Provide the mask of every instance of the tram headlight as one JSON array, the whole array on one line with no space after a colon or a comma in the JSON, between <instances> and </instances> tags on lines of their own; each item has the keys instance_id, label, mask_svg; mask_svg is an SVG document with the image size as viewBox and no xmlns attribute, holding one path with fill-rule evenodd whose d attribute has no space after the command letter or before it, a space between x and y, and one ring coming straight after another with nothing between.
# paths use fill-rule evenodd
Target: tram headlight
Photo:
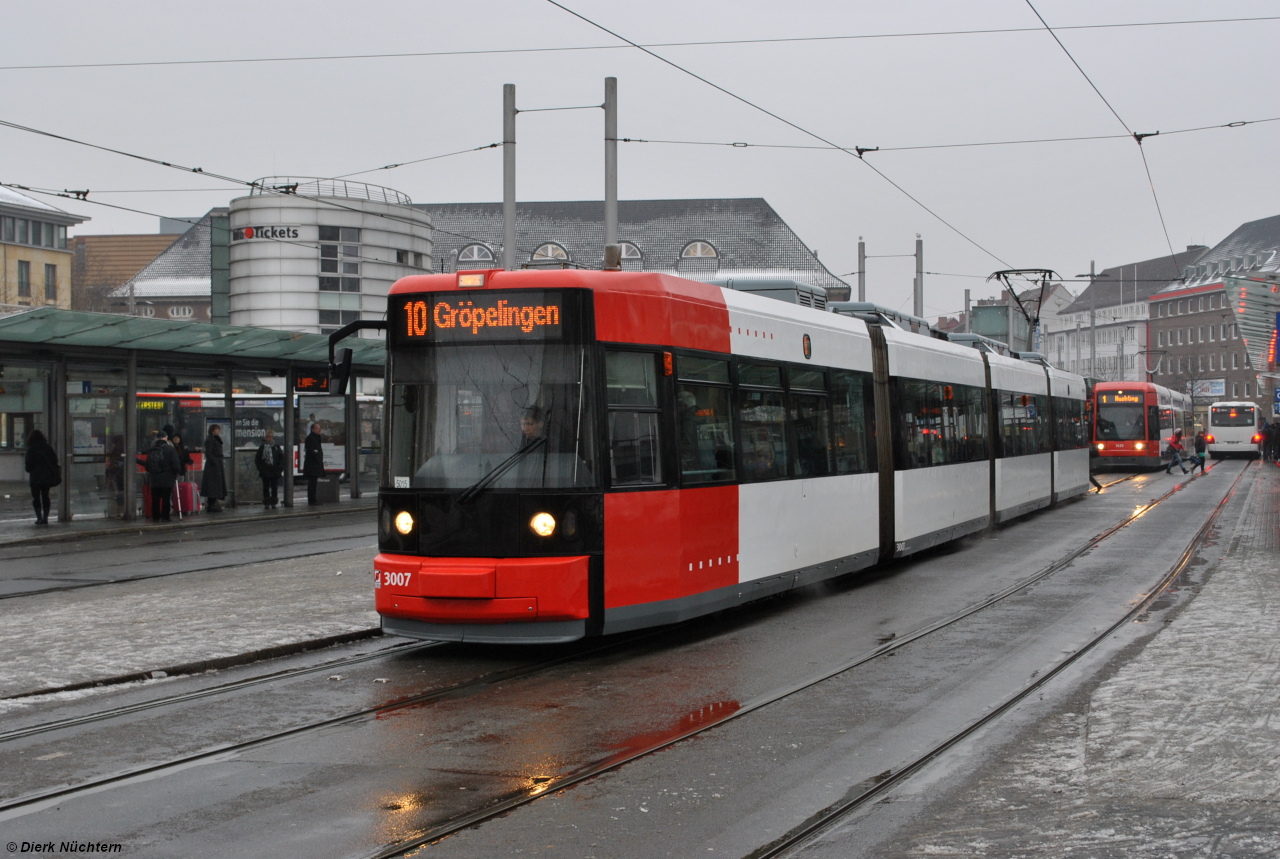
<instances>
[{"instance_id":1,"label":"tram headlight","mask_svg":"<svg viewBox=\"0 0 1280 859\"><path fill-rule=\"evenodd\" d=\"M541 512L534 515L530 521L530 526L534 533L542 537L549 537L554 533L556 526L556 520L550 513Z\"/></svg>"},{"instance_id":2,"label":"tram headlight","mask_svg":"<svg viewBox=\"0 0 1280 859\"><path fill-rule=\"evenodd\" d=\"M1137 442L1135 445L1135 449L1140 450L1145 450L1145 443L1141 442Z\"/></svg>"},{"instance_id":3,"label":"tram headlight","mask_svg":"<svg viewBox=\"0 0 1280 859\"><path fill-rule=\"evenodd\" d=\"M413 516L407 511L402 511L396 515L394 522L396 530L402 535L407 535L411 533L414 527L415 523Z\"/></svg>"},{"instance_id":4,"label":"tram headlight","mask_svg":"<svg viewBox=\"0 0 1280 859\"><path fill-rule=\"evenodd\" d=\"M1103 451L1105 447L1105 443L1097 443L1096 447L1098 451Z\"/></svg>"}]
</instances>

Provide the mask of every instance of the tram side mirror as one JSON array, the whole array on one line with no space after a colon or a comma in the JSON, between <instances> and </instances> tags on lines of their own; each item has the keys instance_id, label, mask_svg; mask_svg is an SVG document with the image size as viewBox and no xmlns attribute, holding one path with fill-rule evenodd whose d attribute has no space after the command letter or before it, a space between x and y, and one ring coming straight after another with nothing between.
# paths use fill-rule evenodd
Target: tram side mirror
<instances>
[{"instance_id":1,"label":"tram side mirror","mask_svg":"<svg viewBox=\"0 0 1280 859\"><path fill-rule=\"evenodd\" d=\"M331 393L338 396L345 396L348 383L351 375L353 360L353 351L349 348L336 349L334 362L330 365L330 376L331 380L330 389Z\"/></svg>"}]
</instances>

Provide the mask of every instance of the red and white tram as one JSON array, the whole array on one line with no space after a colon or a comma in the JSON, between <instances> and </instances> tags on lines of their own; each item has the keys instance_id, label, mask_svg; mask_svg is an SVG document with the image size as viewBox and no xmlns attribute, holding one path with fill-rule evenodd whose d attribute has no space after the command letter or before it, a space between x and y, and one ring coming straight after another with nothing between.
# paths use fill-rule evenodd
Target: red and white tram
<instances>
[{"instance_id":1,"label":"red and white tram","mask_svg":"<svg viewBox=\"0 0 1280 859\"><path fill-rule=\"evenodd\" d=\"M408 277L393 286L388 302L388 395L375 583L376 605L387 632L418 638L513 643L564 641L678 621L740 604L927 548L1087 491L1089 462L1084 383L1081 377L899 328L884 317L855 318L659 274L563 270L470 272Z\"/></svg>"},{"instance_id":2,"label":"red and white tram","mask_svg":"<svg viewBox=\"0 0 1280 859\"><path fill-rule=\"evenodd\" d=\"M1183 393L1150 383L1132 382L1098 382L1092 388L1093 410L1092 439L1101 465L1128 468L1163 468L1166 464L1164 453L1176 429L1183 429L1186 438L1191 439L1193 414L1191 398Z\"/></svg>"}]
</instances>

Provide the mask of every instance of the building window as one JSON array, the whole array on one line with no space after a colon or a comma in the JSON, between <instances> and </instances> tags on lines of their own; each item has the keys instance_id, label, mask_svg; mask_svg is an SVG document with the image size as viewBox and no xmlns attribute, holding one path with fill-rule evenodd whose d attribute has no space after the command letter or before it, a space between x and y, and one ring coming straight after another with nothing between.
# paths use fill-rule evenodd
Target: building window
<instances>
[{"instance_id":1,"label":"building window","mask_svg":"<svg viewBox=\"0 0 1280 859\"><path fill-rule=\"evenodd\" d=\"M564 248L558 244L554 243L544 243L537 248L532 255L532 261L547 261L566 262L569 260L569 256Z\"/></svg>"},{"instance_id":2,"label":"building window","mask_svg":"<svg viewBox=\"0 0 1280 859\"><path fill-rule=\"evenodd\" d=\"M1239 369L1239 353L1232 352L1232 369Z\"/></svg>"},{"instance_id":3,"label":"building window","mask_svg":"<svg viewBox=\"0 0 1280 859\"><path fill-rule=\"evenodd\" d=\"M1239 399L1239 390L1240 386L1239 383L1233 383L1232 388L1232 395L1233 399Z\"/></svg>"},{"instance_id":4,"label":"building window","mask_svg":"<svg viewBox=\"0 0 1280 859\"><path fill-rule=\"evenodd\" d=\"M1205 342L1205 336L1204 327L1202 326L1198 328L1197 337L1197 342Z\"/></svg>"},{"instance_id":5,"label":"building window","mask_svg":"<svg viewBox=\"0 0 1280 859\"><path fill-rule=\"evenodd\" d=\"M190 306L171 306L168 310L169 317L175 319L185 319L193 316L195 310Z\"/></svg>"},{"instance_id":6,"label":"building window","mask_svg":"<svg viewBox=\"0 0 1280 859\"><path fill-rule=\"evenodd\" d=\"M135 308L135 315L148 318L154 317L155 313L155 308L150 305L140 305Z\"/></svg>"},{"instance_id":7,"label":"building window","mask_svg":"<svg viewBox=\"0 0 1280 859\"><path fill-rule=\"evenodd\" d=\"M1182 329L1178 329L1178 345L1183 345L1184 339L1184 333Z\"/></svg>"},{"instance_id":8,"label":"building window","mask_svg":"<svg viewBox=\"0 0 1280 859\"><path fill-rule=\"evenodd\" d=\"M319 310L319 324L322 326L339 326L348 324L359 320L360 316L359 311L335 310Z\"/></svg>"},{"instance_id":9,"label":"building window","mask_svg":"<svg viewBox=\"0 0 1280 859\"><path fill-rule=\"evenodd\" d=\"M57 266L53 264L44 264L44 296L46 300L57 301Z\"/></svg>"},{"instance_id":10,"label":"building window","mask_svg":"<svg viewBox=\"0 0 1280 859\"><path fill-rule=\"evenodd\" d=\"M31 293L30 270L30 261L20 260L17 263L18 295L21 297L30 297Z\"/></svg>"},{"instance_id":11,"label":"building window","mask_svg":"<svg viewBox=\"0 0 1280 859\"><path fill-rule=\"evenodd\" d=\"M495 256L491 248L483 244L476 243L468 245L462 248L458 255L458 268L467 268L484 267L477 264L492 264L495 260ZM535 259L538 256L535 251ZM563 260L568 258L564 255ZM560 249L562 254L564 249Z\"/></svg>"},{"instance_id":12,"label":"building window","mask_svg":"<svg viewBox=\"0 0 1280 859\"><path fill-rule=\"evenodd\" d=\"M1215 294L1209 296L1209 309L1211 310L1216 309L1217 299L1217 295Z\"/></svg>"},{"instance_id":13,"label":"building window","mask_svg":"<svg viewBox=\"0 0 1280 859\"><path fill-rule=\"evenodd\" d=\"M1244 382L1244 396L1247 400L1251 395L1251 386L1249 382Z\"/></svg>"},{"instance_id":14,"label":"building window","mask_svg":"<svg viewBox=\"0 0 1280 859\"><path fill-rule=\"evenodd\" d=\"M57 240L56 244L59 249L67 249L67 229L65 225L60 225L56 227L57 235Z\"/></svg>"},{"instance_id":15,"label":"building window","mask_svg":"<svg viewBox=\"0 0 1280 859\"><path fill-rule=\"evenodd\" d=\"M354 228L327 226L319 226L320 244L320 269L322 273L340 274L357 277L360 273L359 263L360 255L360 228Z\"/></svg>"},{"instance_id":16,"label":"building window","mask_svg":"<svg viewBox=\"0 0 1280 859\"><path fill-rule=\"evenodd\" d=\"M1211 324L1208 328L1209 342L1216 342L1216 327Z\"/></svg>"},{"instance_id":17,"label":"building window","mask_svg":"<svg viewBox=\"0 0 1280 859\"><path fill-rule=\"evenodd\" d=\"M16 243L23 244L28 244L28 221L24 219L17 219L16 224Z\"/></svg>"},{"instance_id":18,"label":"building window","mask_svg":"<svg viewBox=\"0 0 1280 859\"><path fill-rule=\"evenodd\" d=\"M687 259L694 258L714 258L718 257L718 253L714 247L709 243L704 241L693 241L684 247L681 253L681 258Z\"/></svg>"},{"instance_id":19,"label":"building window","mask_svg":"<svg viewBox=\"0 0 1280 859\"><path fill-rule=\"evenodd\" d=\"M1216 356L1210 353L1209 358L1209 369L1212 373L1216 368L1215 366L1216 362L1215 360Z\"/></svg>"},{"instance_id":20,"label":"building window","mask_svg":"<svg viewBox=\"0 0 1280 859\"><path fill-rule=\"evenodd\" d=\"M1200 354L1197 358L1197 362L1198 372L1204 372L1204 356Z\"/></svg>"},{"instance_id":21,"label":"building window","mask_svg":"<svg viewBox=\"0 0 1280 859\"><path fill-rule=\"evenodd\" d=\"M620 242L621 258L625 260L638 260L642 259L642 254L638 246L631 242L624 241Z\"/></svg>"},{"instance_id":22,"label":"building window","mask_svg":"<svg viewBox=\"0 0 1280 859\"><path fill-rule=\"evenodd\" d=\"M1238 324L1231 324L1231 339L1238 339L1239 333Z\"/></svg>"},{"instance_id":23,"label":"building window","mask_svg":"<svg viewBox=\"0 0 1280 859\"><path fill-rule=\"evenodd\" d=\"M14 242L15 230L15 219L11 217L4 217L0 219L0 240L7 242Z\"/></svg>"}]
</instances>

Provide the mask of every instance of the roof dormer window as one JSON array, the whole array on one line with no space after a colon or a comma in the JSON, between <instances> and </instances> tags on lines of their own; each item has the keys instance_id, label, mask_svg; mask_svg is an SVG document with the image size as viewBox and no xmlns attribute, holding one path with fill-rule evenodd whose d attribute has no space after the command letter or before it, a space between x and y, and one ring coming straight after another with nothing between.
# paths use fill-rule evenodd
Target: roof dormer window
<instances>
[{"instance_id":1,"label":"roof dormer window","mask_svg":"<svg viewBox=\"0 0 1280 859\"><path fill-rule=\"evenodd\" d=\"M544 261L567 262L569 259L567 252L562 246L556 243L544 243L535 250L532 256L532 260L541 262Z\"/></svg>"},{"instance_id":2,"label":"roof dormer window","mask_svg":"<svg viewBox=\"0 0 1280 859\"><path fill-rule=\"evenodd\" d=\"M704 241L693 241L686 245L681 254L681 259L717 258L718 254L717 250L709 243Z\"/></svg>"}]
</instances>

